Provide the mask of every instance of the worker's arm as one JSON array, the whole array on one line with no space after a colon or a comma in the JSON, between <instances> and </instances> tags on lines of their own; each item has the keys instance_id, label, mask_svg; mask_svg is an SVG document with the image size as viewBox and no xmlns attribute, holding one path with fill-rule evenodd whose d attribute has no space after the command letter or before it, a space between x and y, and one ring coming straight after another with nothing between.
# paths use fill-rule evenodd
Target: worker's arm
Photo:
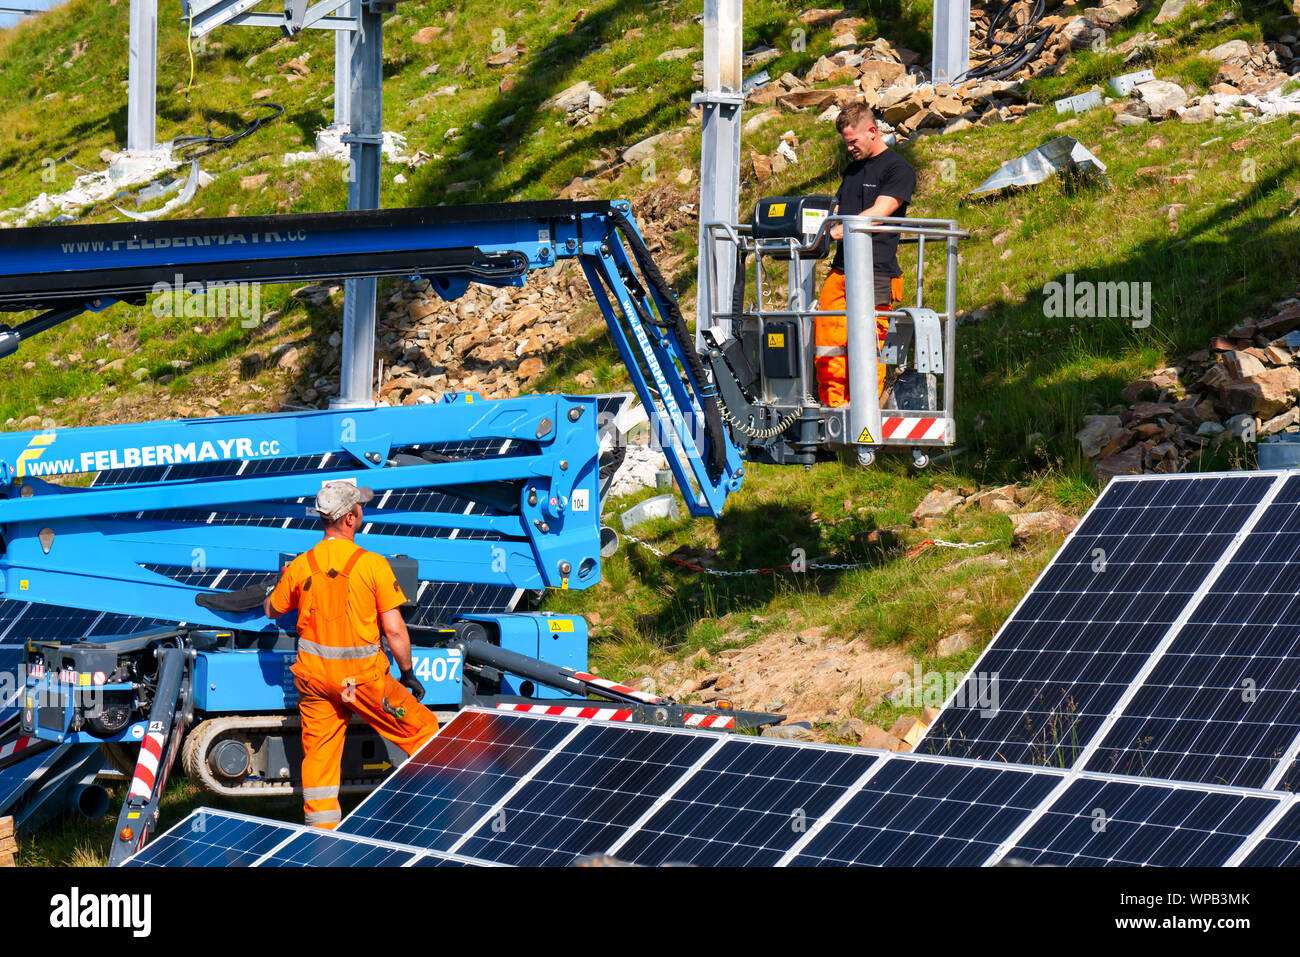
<instances>
[{"instance_id":1,"label":"worker's arm","mask_svg":"<svg viewBox=\"0 0 1300 957\"><path fill-rule=\"evenodd\" d=\"M398 608L394 608L382 613L381 620L384 635L389 649L398 666L400 671L405 672L412 669L409 632Z\"/></svg>"},{"instance_id":2,"label":"worker's arm","mask_svg":"<svg viewBox=\"0 0 1300 957\"><path fill-rule=\"evenodd\" d=\"M896 197L881 195L871 206L858 215L871 216L880 216L885 217L894 215L903 203ZM843 239L843 223L836 223L832 228L830 234L831 238L838 241ZM838 212L838 205L835 211Z\"/></svg>"}]
</instances>

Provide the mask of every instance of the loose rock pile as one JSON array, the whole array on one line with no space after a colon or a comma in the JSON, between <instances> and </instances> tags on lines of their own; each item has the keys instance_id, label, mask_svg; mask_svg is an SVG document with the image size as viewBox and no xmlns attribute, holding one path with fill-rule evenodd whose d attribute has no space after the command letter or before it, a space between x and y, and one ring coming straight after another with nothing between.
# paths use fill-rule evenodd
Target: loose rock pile
<instances>
[{"instance_id":1,"label":"loose rock pile","mask_svg":"<svg viewBox=\"0 0 1300 957\"><path fill-rule=\"evenodd\" d=\"M1085 416L1083 429L1076 435L1097 479L1104 482L1114 475L1182 471L1197 453L1232 440L1253 442L1300 426L1300 410L1295 406L1300 394L1300 370L1295 363L1299 348L1287 334L1300 327L1300 299L1292 299L1276 304L1273 316L1244 323L1188 357L1184 366L1159 369L1147 377L1129 384L1121 393L1127 404L1104 415Z\"/></svg>"},{"instance_id":2,"label":"loose rock pile","mask_svg":"<svg viewBox=\"0 0 1300 957\"><path fill-rule=\"evenodd\" d=\"M1118 125L1137 125L1174 118L1190 123L1199 123L1236 113L1247 119L1265 119L1283 114L1300 112L1300 94L1282 95L1281 91L1292 75L1300 71L1300 58L1292 54L1292 46L1282 42L1265 41L1251 45L1238 38L1201 52L1206 57L1221 63L1208 93L1194 97L1178 84L1158 79L1137 86L1130 97L1108 104ZM1129 60L1135 66L1153 50L1172 41L1156 39L1154 34L1140 34L1123 43L1117 50L1129 49ZM1295 36L1287 35L1283 39L1297 44Z\"/></svg>"},{"instance_id":3,"label":"loose rock pile","mask_svg":"<svg viewBox=\"0 0 1300 957\"><path fill-rule=\"evenodd\" d=\"M988 489L962 488L955 489L938 488L928 493L911 515L913 525L925 529L932 529L946 521L954 512L973 508L998 514L1008 515L1012 523L1014 540L1023 541L1038 535L1058 532L1067 533L1075 527L1077 519L1055 510L1035 508L1032 490L1012 485Z\"/></svg>"}]
</instances>

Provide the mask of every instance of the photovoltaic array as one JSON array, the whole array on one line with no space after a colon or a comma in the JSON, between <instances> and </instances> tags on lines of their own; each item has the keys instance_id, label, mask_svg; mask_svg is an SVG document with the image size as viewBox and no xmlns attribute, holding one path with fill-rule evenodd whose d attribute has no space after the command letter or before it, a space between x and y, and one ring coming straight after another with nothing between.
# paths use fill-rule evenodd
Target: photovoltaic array
<instances>
[{"instance_id":1,"label":"photovoltaic array","mask_svg":"<svg viewBox=\"0 0 1300 957\"><path fill-rule=\"evenodd\" d=\"M643 865L876 866L986 865L999 863L1202 866L1271 862L1300 856L1299 798L1291 793L767 739L717 735L712 732L467 709L329 833L250 818L177 826L147 847L131 863L248 865L444 863L561 867L591 854ZM415 861L424 852L437 861Z\"/></svg>"},{"instance_id":2,"label":"photovoltaic array","mask_svg":"<svg viewBox=\"0 0 1300 957\"><path fill-rule=\"evenodd\" d=\"M934 753L1024 763L1072 766L1082 750L1099 731L1232 544L1276 479L1272 474L1242 473L1207 477L1160 476L1154 481L1113 480L980 658L954 699L965 706L944 709L916 749ZM989 682L996 674L996 709L981 705L976 681Z\"/></svg>"}]
</instances>

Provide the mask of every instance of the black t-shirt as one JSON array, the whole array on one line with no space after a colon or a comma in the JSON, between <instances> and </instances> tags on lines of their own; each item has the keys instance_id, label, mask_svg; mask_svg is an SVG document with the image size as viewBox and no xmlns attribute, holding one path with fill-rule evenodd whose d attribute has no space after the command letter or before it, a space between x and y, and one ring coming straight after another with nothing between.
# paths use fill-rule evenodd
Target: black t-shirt
<instances>
[{"instance_id":1,"label":"black t-shirt","mask_svg":"<svg viewBox=\"0 0 1300 957\"><path fill-rule=\"evenodd\" d=\"M916 175L911 166L894 151L887 148L875 156L851 162L846 169L837 196L840 215L852 215L861 213L872 206L882 194L899 200L901 205L892 215L899 217L905 216L916 185ZM896 233L874 233L872 237L874 273L892 277L902 275L896 254L899 238ZM839 243L833 262L834 268L844 269L843 244Z\"/></svg>"}]
</instances>

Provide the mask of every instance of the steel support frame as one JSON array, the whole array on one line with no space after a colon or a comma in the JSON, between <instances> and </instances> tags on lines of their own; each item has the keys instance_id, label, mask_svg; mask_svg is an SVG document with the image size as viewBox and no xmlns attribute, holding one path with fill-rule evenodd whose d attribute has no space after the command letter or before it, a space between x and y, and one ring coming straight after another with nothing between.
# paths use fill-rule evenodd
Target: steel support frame
<instances>
[{"instance_id":1,"label":"steel support frame","mask_svg":"<svg viewBox=\"0 0 1300 957\"><path fill-rule=\"evenodd\" d=\"M127 149L131 153L149 153L155 149L156 129L157 46L158 0L130 0Z\"/></svg>"},{"instance_id":2,"label":"steel support frame","mask_svg":"<svg viewBox=\"0 0 1300 957\"><path fill-rule=\"evenodd\" d=\"M349 133L342 138L350 146L348 210L378 209L380 204L380 173L382 134L382 17L370 2L357 2L357 29L351 36L351 59L349 101ZM374 354L377 282L373 277L345 281L339 395L331 404L342 409L373 406L375 381Z\"/></svg>"},{"instance_id":3,"label":"steel support frame","mask_svg":"<svg viewBox=\"0 0 1300 957\"><path fill-rule=\"evenodd\" d=\"M957 82L969 69L970 19L970 0L936 0L933 13L932 79L935 84Z\"/></svg>"},{"instance_id":4,"label":"steel support frame","mask_svg":"<svg viewBox=\"0 0 1300 957\"><path fill-rule=\"evenodd\" d=\"M698 246L700 253L697 278L696 347L703 353L708 347L702 333L709 328L717 328L726 338L731 336L731 319L712 317L709 307L712 289L728 298L734 278L735 260L717 253L715 245L706 242L706 224L712 222L735 223L738 219L741 125L744 97L742 91L742 0L705 0L703 20L704 34L704 90L691 98L702 110L702 128Z\"/></svg>"}]
</instances>

